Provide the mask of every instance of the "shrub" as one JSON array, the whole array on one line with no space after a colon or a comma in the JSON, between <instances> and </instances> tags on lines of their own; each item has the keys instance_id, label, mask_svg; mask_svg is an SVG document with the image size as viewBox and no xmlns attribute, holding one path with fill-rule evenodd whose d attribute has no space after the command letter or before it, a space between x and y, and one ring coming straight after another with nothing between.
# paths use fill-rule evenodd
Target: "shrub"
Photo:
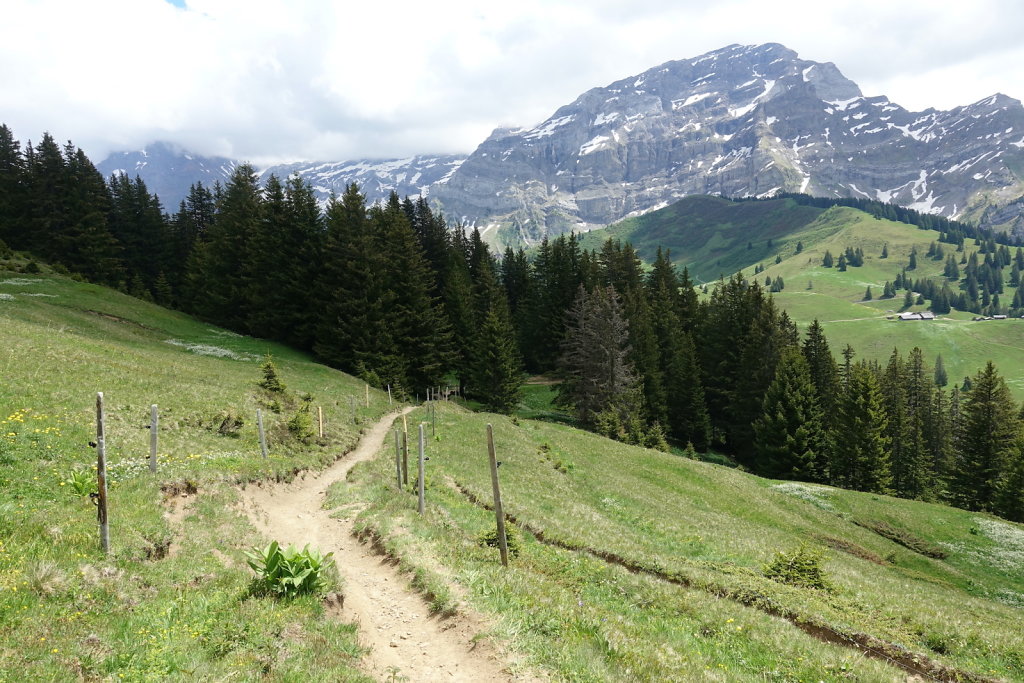
<instances>
[{"instance_id":1,"label":"shrub","mask_svg":"<svg viewBox=\"0 0 1024 683\"><path fill-rule=\"evenodd\" d=\"M248 558L248 564L256 574L252 588L254 593L269 594L291 598L297 595L322 592L326 585L325 571L333 552L323 556L318 550L310 549L308 543L301 552L291 545L284 549L274 540L265 548L261 549L257 547L245 553Z\"/></svg>"},{"instance_id":2,"label":"shrub","mask_svg":"<svg viewBox=\"0 0 1024 683\"><path fill-rule=\"evenodd\" d=\"M260 365L260 369L263 375L263 379L258 382L259 386L271 394L284 394L286 389L285 385L281 381L277 373L277 369L269 353Z\"/></svg>"},{"instance_id":3,"label":"shrub","mask_svg":"<svg viewBox=\"0 0 1024 683\"><path fill-rule=\"evenodd\" d=\"M518 535L513 526L505 524L506 540L506 546L510 557L518 557L521 547L520 541ZM496 525L495 528L487 531L480 535L477 540L478 545L487 547L498 548L498 535Z\"/></svg>"},{"instance_id":4,"label":"shrub","mask_svg":"<svg viewBox=\"0 0 1024 683\"><path fill-rule=\"evenodd\" d=\"M821 564L824 553L805 544L790 552L778 551L774 560L763 567L763 572L765 576L774 580L791 585L829 591L833 588L827 579Z\"/></svg>"}]
</instances>

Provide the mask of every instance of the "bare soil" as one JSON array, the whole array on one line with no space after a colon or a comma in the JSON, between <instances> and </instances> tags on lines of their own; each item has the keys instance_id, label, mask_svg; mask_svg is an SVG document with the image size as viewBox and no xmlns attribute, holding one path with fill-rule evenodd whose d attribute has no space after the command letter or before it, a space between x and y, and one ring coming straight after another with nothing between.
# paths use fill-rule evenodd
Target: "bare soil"
<instances>
[{"instance_id":1,"label":"bare soil","mask_svg":"<svg viewBox=\"0 0 1024 683\"><path fill-rule=\"evenodd\" d=\"M320 473L306 473L289 483L250 485L242 493L242 505L259 531L283 544L307 545L332 552L345 587L342 601L332 596L327 612L332 617L359 624L361 643L370 649L362 667L376 679L416 681L507 681L524 679L511 676L497 651L481 634L485 631L481 619L463 610L449 618L432 614L424 598L409 587L406 576L400 574L391 559L377 552L372 545L362 544L354 534L355 511L348 510L345 519L334 518L323 508L324 494L333 483L344 480L353 466L374 456L380 449L393 421L402 413L395 413L382 419L366 432L355 450Z\"/></svg>"}]
</instances>

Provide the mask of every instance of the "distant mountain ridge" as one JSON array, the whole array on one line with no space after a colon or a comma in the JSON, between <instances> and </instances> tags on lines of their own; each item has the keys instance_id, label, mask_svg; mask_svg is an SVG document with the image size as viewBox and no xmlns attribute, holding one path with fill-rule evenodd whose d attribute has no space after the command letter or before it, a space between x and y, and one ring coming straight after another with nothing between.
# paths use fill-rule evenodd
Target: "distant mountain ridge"
<instances>
[{"instance_id":1,"label":"distant mountain ridge","mask_svg":"<svg viewBox=\"0 0 1024 683\"><path fill-rule=\"evenodd\" d=\"M402 159L384 160L360 160L336 162L304 162L271 166L258 171L262 183L272 174L282 179L297 174L310 182L320 202L326 202L333 192L340 196L348 184L357 183L370 203L383 200L394 190L402 197L429 193L430 187L446 180L465 159L465 155L418 155ZM207 186L226 182L240 162L220 157L204 157L186 153L165 142L158 142L138 151L113 154L96 166L105 177L121 171L133 177L138 174L146 183L150 191L159 195L166 211L175 212L192 184L199 181Z\"/></svg>"},{"instance_id":2,"label":"distant mountain ridge","mask_svg":"<svg viewBox=\"0 0 1024 683\"><path fill-rule=\"evenodd\" d=\"M498 129L469 156L419 157L403 160L296 164L264 170L282 175L295 172L309 180L322 196L357 181L372 202L393 189L403 195L425 194L452 220L480 226L490 242L531 244L546 235L593 229L665 206L688 195L767 196L780 190L832 197L864 197L1024 234L1024 154L1024 109L1019 101L1000 94L948 111L911 112L883 97L863 97L859 87L832 64L801 60L795 52L777 43L754 46L732 45L689 60L673 61L603 87L591 89L535 127L527 129ZM147 175L157 170L152 151L137 170L153 191L164 196ZM235 163L215 158L195 171L210 177ZM115 164L101 163L101 171L127 167L131 158ZM177 178L193 167L180 163L173 168Z\"/></svg>"}]
</instances>

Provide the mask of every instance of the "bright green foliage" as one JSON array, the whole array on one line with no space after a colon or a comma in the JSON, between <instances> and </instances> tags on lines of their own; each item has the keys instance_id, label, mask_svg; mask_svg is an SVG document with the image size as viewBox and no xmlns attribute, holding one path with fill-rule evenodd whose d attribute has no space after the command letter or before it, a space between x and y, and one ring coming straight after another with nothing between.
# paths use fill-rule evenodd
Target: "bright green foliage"
<instances>
[{"instance_id":1,"label":"bright green foliage","mask_svg":"<svg viewBox=\"0 0 1024 683\"><path fill-rule=\"evenodd\" d=\"M67 478L64 483L67 485L71 493L80 497L84 497L89 495L96 490L96 481L95 474L91 471L83 469L76 469L70 471Z\"/></svg>"},{"instance_id":2,"label":"bright green foliage","mask_svg":"<svg viewBox=\"0 0 1024 683\"><path fill-rule=\"evenodd\" d=\"M828 462L825 433L821 412L805 358L798 349L790 347L783 351L775 376L764 397L762 414L754 424L756 457L755 464L757 471L771 477L812 481L826 481Z\"/></svg>"},{"instance_id":3,"label":"bright green foliage","mask_svg":"<svg viewBox=\"0 0 1024 683\"><path fill-rule=\"evenodd\" d=\"M506 523L505 528L506 544L506 548L510 557L518 557L521 550L521 543L519 534L513 525ZM497 528L495 527L483 533L477 538L477 545L494 548L499 548L499 542Z\"/></svg>"},{"instance_id":4,"label":"bright green foliage","mask_svg":"<svg viewBox=\"0 0 1024 683\"><path fill-rule=\"evenodd\" d=\"M304 594L315 594L320 592L326 587L326 570L333 553L321 554L318 550L310 548L308 544L300 551L292 544L283 550L277 541L273 541L263 549L256 547L246 553L248 566L256 573L253 583L253 592L259 594L269 594L290 598Z\"/></svg>"},{"instance_id":5,"label":"bright green foliage","mask_svg":"<svg viewBox=\"0 0 1024 683\"><path fill-rule=\"evenodd\" d=\"M828 591L832 590L832 585L827 579L822 565L823 553L805 544L789 552L777 551L774 559L763 567L762 571L766 577L787 584L802 587Z\"/></svg>"}]
</instances>

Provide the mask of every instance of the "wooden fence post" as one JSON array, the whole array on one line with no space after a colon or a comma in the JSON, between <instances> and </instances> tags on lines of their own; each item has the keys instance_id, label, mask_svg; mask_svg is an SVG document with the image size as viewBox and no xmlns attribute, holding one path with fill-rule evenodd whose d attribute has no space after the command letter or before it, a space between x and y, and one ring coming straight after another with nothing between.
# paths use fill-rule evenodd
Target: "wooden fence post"
<instances>
[{"instance_id":1,"label":"wooden fence post","mask_svg":"<svg viewBox=\"0 0 1024 683\"><path fill-rule=\"evenodd\" d=\"M369 390L368 383L367 383L363 386L365 386L365 407L369 408Z\"/></svg>"},{"instance_id":2,"label":"wooden fence post","mask_svg":"<svg viewBox=\"0 0 1024 683\"><path fill-rule=\"evenodd\" d=\"M403 485L403 481L401 459L400 430L394 428L395 446L395 455L396 477L399 491L401 491Z\"/></svg>"},{"instance_id":3,"label":"wooden fence post","mask_svg":"<svg viewBox=\"0 0 1024 683\"><path fill-rule=\"evenodd\" d=\"M158 430L159 417L158 414L158 406L154 403L151 407L150 440L150 452L149 469L153 474L157 471Z\"/></svg>"},{"instance_id":4,"label":"wooden fence post","mask_svg":"<svg viewBox=\"0 0 1024 683\"><path fill-rule=\"evenodd\" d=\"M355 403L355 399L353 396L349 396L349 400L352 419L353 424L357 424L357 419Z\"/></svg>"},{"instance_id":5,"label":"wooden fence post","mask_svg":"<svg viewBox=\"0 0 1024 683\"><path fill-rule=\"evenodd\" d=\"M418 466L418 511L421 516L425 513L425 474L424 469L425 461L424 454L425 448L424 425L420 422L419 429L419 443Z\"/></svg>"},{"instance_id":6,"label":"wooden fence post","mask_svg":"<svg viewBox=\"0 0 1024 683\"><path fill-rule=\"evenodd\" d=\"M388 384L387 387L389 401L389 405L393 404L392 394L390 384Z\"/></svg>"},{"instance_id":7,"label":"wooden fence post","mask_svg":"<svg viewBox=\"0 0 1024 683\"><path fill-rule=\"evenodd\" d=\"M493 439L493 430L491 424L487 424L487 441L493 492L494 506L497 528L497 537L501 561L503 566L508 566L508 555L504 516L501 498L497 464Z\"/></svg>"},{"instance_id":8,"label":"wooden fence post","mask_svg":"<svg viewBox=\"0 0 1024 683\"><path fill-rule=\"evenodd\" d=\"M101 548L105 554L109 554L109 535L107 501L106 463L105 442L105 421L103 392L98 392L96 403L97 425L97 488L98 492L97 501L98 510L97 511L99 527Z\"/></svg>"},{"instance_id":9,"label":"wooden fence post","mask_svg":"<svg viewBox=\"0 0 1024 683\"><path fill-rule=\"evenodd\" d=\"M324 438L324 424L322 406L318 406L317 410L318 412L319 436L320 440Z\"/></svg>"},{"instance_id":10,"label":"wooden fence post","mask_svg":"<svg viewBox=\"0 0 1024 683\"><path fill-rule=\"evenodd\" d=\"M430 402L431 422L431 430L432 436L436 436L436 402Z\"/></svg>"},{"instance_id":11,"label":"wooden fence post","mask_svg":"<svg viewBox=\"0 0 1024 683\"><path fill-rule=\"evenodd\" d=\"M403 434L402 441L402 485L404 486L408 485L408 436L407 431L402 433Z\"/></svg>"},{"instance_id":12,"label":"wooden fence post","mask_svg":"<svg viewBox=\"0 0 1024 683\"><path fill-rule=\"evenodd\" d=\"M257 409L257 421L259 440L262 455L263 459L268 457L268 453L261 409Z\"/></svg>"}]
</instances>

